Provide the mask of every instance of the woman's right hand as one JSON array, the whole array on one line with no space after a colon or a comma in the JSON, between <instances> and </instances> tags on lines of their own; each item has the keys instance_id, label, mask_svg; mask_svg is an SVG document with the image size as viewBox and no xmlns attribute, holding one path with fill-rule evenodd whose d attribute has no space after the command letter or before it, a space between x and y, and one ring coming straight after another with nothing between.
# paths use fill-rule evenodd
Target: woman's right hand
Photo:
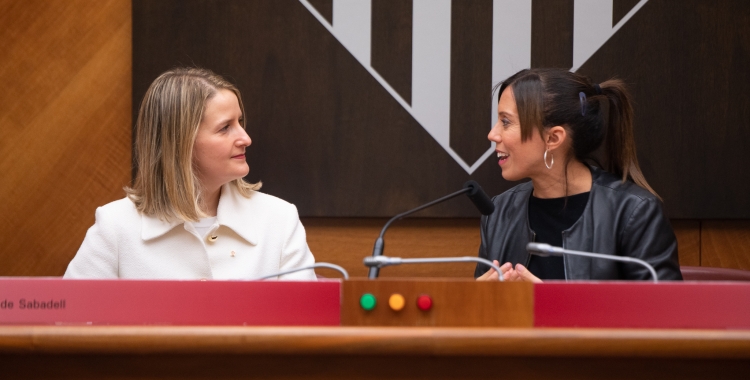
<instances>
[{"instance_id":1,"label":"woman's right hand","mask_svg":"<svg viewBox=\"0 0 750 380\"><path fill-rule=\"evenodd\" d=\"M499 276L497 272L494 268L492 268L484 274L475 279L478 281L499 281ZM506 273L513 268L511 262L507 262L500 267L505 280L507 278ZM496 265L499 265L499 263L496 259L492 262Z\"/></svg>"}]
</instances>

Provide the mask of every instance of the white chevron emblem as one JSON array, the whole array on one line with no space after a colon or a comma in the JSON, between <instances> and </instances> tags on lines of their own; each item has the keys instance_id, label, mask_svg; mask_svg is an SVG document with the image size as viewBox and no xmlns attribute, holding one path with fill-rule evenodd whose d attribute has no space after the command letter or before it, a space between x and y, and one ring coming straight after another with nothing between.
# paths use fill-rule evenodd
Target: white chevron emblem
<instances>
[{"instance_id":1,"label":"white chevron emblem","mask_svg":"<svg viewBox=\"0 0 750 380\"><path fill-rule=\"evenodd\" d=\"M401 105L444 149L470 175L494 152L494 143L489 143L486 151L472 163L468 163L450 147L451 70L451 0L413 0L411 104L405 101L371 65L372 0L333 0L333 22L329 23L307 0L299 0ZM531 67L532 0L493 0L492 50L492 83L487 84L488 93L492 85L501 81L521 69ZM613 0L574 0L573 53L573 66L570 70L575 71L582 65L639 10L649 0L642 0L629 11L617 24L613 26ZM495 104L487 104L488 132L496 121Z\"/></svg>"}]
</instances>

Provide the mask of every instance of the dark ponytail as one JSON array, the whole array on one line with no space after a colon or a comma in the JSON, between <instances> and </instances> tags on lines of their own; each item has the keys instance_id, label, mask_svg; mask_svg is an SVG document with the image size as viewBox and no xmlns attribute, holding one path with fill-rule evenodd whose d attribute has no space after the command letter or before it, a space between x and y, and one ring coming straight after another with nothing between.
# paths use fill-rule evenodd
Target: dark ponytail
<instances>
[{"instance_id":1,"label":"dark ponytail","mask_svg":"<svg viewBox=\"0 0 750 380\"><path fill-rule=\"evenodd\" d=\"M633 109L631 104L630 95L622 81L615 79L611 79L599 84L608 104L608 117L606 117L607 129L605 145L607 158L607 170L622 178L623 182L629 179L661 199L647 182L639 167L636 151L633 129Z\"/></svg>"},{"instance_id":2,"label":"dark ponytail","mask_svg":"<svg viewBox=\"0 0 750 380\"><path fill-rule=\"evenodd\" d=\"M572 152L565 160L566 168L572 157L582 161L592 159L595 151L603 144L605 148L606 170L622 178L623 182L630 180L660 198L647 182L640 169L637 158L633 130L633 111L629 94L623 82L617 79L610 79L598 85L592 82L587 77L561 69L526 69L517 73L498 85L500 94L508 87L512 87L518 111L522 137L524 142L536 128L541 133L544 129L559 125L565 127L571 140ZM565 172L567 192L567 171Z\"/></svg>"}]
</instances>

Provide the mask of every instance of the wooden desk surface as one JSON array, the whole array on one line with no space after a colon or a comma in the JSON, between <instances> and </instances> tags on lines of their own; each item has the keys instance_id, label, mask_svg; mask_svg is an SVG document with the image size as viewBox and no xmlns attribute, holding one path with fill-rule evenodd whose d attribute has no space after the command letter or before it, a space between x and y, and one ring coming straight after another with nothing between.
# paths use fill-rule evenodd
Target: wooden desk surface
<instances>
[{"instance_id":1,"label":"wooden desk surface","mask_svg":"<svg viewBox=\"0 0 750 380\"><path fill-rule=\"evenodd\" d=\"M0 373L27 378L241 378L249 376L275 378L453 378L484 376L538 378L746 378L750 370L750 331L582 329L340 327L193 327L47 326L0 326Z\"/></svg>"},{"instance_id":2,"label":"wooden desk surface","mask_svg":"<svg viewBox=\"0 0 750 380\"><path fill-rule=\"evenodd\" d=\"M554 329L488 328L348 327L259 327L81 326L0 326L0 353L26 353L31 352L52 354L73 353L141 354L164 353L183 354L196 353L266 354L283 355L373 355L498 356L557 356L697 358L750 358L750 331L690 330Z\"/></svg>"}]
</instances>

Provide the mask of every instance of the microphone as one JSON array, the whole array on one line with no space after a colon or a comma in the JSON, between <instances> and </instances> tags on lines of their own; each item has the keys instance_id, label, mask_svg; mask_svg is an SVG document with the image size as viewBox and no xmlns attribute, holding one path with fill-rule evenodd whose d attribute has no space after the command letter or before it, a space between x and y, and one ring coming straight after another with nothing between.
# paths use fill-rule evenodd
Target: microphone
<instances>
[{"instance_id":1,"label":"microphone","mask_svg":"<svg viewBox=\"0 0 750 380\"><path fill-rule=\"evenodd\" d=\"M589 257L615 261L635 263L643 266L648 269L652 276L654 283L658 283L657 275L655 269L648 263L642 260L634 258L608 255L580 251L570 250L559 247L551 246L549 244L529 242L526 247L528 252L531 254L543 257L551 256L562 256L567 255Z\"/></svg>"},{"instance_id":2,"label":"microphone","mask_svg":"<svg viewBox=\"0 0 750 380\"><path fill-rule=\"evenodd\" d=\"M406 259L398 257L390 257L380 255L382 256L369 256L364 258L364 265L372 269L387 266L405 264L438 263L476 262L484 264L489 266L496 270L499 276L499 281L504 281L504 278L499 267L489 260L477 257L471 257L467 256L461 257L424 258L416 258Z\"/></svg>"},{"instance_id":3,"label":"microphone","mask_svg":"<svg viewBox=\"0 0 750 380\"><path fill-rule=\"evenodd\" d=\"M382 256L384 248L384 235L390 224L397 220L421 210L450 199L462 194L467 193L470 199L483 215L488 215L494 212L494 205L478 183L472 180L464 184L463 189L413 209L397 215L390 219L384 226L374 245L372 257ZM371 279L377 278L379 273L379 267L371 266L368 277Z\"/></svg>"},{"instance_id":4,"label":"microphone","mask_svg":"<svg viewBox=\"0 0 750 380\"><path fill-rule=\"evenodd\" d=\"M347 271L342 267L338 265L323 262L319 262L308 266L287 270L269 275L264 276L252 279L249 281L256 281L263 280L283 275L316 268L327 268L335 270L341 273L345 280L349 280L349 275Z\"/></svg>"},{"instance_id":5,"label":"microphone","mask_svg":"<svg viewBox=\"0 0 750 380\"><path fill-rule=\"evenodd\" d=\"M493 213L495 208L491 200L478 183L474 180L470 180L464 184L464 188L468 188L470 189L467 195L474 204L476 208L480 211L482 215L489 215Z\"/></svg>"}]
</instances>

